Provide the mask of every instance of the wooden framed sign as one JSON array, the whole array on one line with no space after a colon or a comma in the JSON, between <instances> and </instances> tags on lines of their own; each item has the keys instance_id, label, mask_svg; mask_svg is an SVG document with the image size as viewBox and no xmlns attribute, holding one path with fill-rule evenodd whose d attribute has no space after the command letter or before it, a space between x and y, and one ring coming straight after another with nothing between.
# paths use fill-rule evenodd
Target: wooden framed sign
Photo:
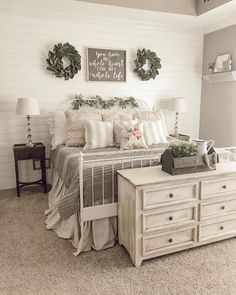
<instances>
[{"instance_id":1,"label":"wooden framed sign","mask_svg":"<svg viewBox=\"0 0 236 295\"><path fill-rule=\"evenodd\" d=\"M87 69L88 81L99 81L122 82L126 82L126 50L105 49L91 48L87 48L87 64L88 62Z\"/></svg>"}]
</instances>

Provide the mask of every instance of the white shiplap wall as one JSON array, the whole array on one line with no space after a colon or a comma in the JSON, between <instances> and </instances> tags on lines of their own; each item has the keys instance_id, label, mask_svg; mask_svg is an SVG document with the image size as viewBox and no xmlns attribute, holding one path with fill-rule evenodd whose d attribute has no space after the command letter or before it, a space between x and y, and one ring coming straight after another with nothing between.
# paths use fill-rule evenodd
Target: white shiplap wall
<instances>
[{"instance_id":1,"label":"white shiplap wall","mask_svg":"<svg viewBox=\"0 0 236 295\"><path fill-rule=\"evenodd\" d=\"M12 147L13 143L21 143L25 141L25 119L14 115L16 97L35 97L39 99L42 115L32 119L32 130L35 141L43 141L47 146L47 150L49 154L49 133L46 120L48 110L57 108L62 104L71 99L75 93L82 93L86 95L100 95L108 98L112 96L132 96L143 99L148 103L166 107L170 97L186 97L188 105L188 113L180 115L180 130L197 138L199 130L199 117L201 86L201 77L203 37L201 33L175 29L164 25L159 27L145 23L138 23L121 20L115 20L104 18L95 18L84 17L78 13L78 20L61 19L58 14L52 12L41 17L37 16L32 17L29 12L23 9L19 12L2 7L0 11L0 130L0 189L13 188L15 183L14 165ZM86 47L115 48L122 48L127 50L127 83L98 83L86 82ZM69 42L77 47L82 56L82 71L73 80L67 81L56 78L46 71L45 59L49 50L58 42ZM132 71L137 48L148 48L156 52L162 61L162 69L158 78L153 81L141 82ZM21 171L22 179L30 179L36 175L32 174L31 167L22 162ZM171 129L173 122L173 115L167 115L168 124Z\"/></svg>"}]
</instances>

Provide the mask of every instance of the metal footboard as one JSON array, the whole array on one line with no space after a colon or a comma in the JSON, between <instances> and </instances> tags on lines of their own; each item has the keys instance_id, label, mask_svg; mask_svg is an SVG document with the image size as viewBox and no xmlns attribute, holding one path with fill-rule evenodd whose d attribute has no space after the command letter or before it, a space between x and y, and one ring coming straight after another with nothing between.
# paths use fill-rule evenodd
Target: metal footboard
<instances>
[{"instance_id":1,"label":"metal footboard","mask_svg":"<svg viewBox=\"0 0 236 295\"><path fill-rule=\"evenodd\" d=\"M79 157L80 161L80 215L82 220L86 221L109 217L117 216L117 192L116 194L117 186L117 170L118 170L147 167L152 166L156 166L160 164L160 157L165 148L158 148L150 155L135 155L132 152L132 157L126 156L123 157L117 156L117 152L110 153L108 158L106 153L101 159L88 160L84 160L84 156L82 152L81 152ZM91 170L91 201L89 206L85 205L84 191L85 187L83 174L86 166L87 170L89 166ZM101 180L100 189L100 194L99 203L98 205L95 196L97 188L96 179L98 176L98 170L100 170L99 176ZM110 192L108 197L106 191L106 186L109 182ZM107 181L108 176L111 180ZM108 174L107 172L108 168L110 170ZM127 153L127 151L123 151L123 153Z\"/></svg>"}]
</instances>

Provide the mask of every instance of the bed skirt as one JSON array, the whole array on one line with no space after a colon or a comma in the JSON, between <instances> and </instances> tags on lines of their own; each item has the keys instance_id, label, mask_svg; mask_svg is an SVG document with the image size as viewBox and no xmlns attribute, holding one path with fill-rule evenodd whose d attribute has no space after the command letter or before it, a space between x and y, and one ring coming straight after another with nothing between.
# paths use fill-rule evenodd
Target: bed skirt
<instances>
[{"instance_id":1,"label":"bed skirt","mask_svg":"<svg viewBox=\"0 0 236 295\"><path fill-rule=\"evenodd\" d=\"M63 198L65 190L65 186L57 174L54 169L52 177L52 188L48 196L48 203L49 209L44 213L47 217L46 222L46 229L55 231L57 235L61 238L68 239L77 250L73 253L76 257L80 252L87 251L93 249L97 251L102 250L114 246L117 236L117 217L113 217L84 222L84 231L81 236L80 227L79 211L65 220L62 219L57 208L58 202Z\"/></svg>"}]
</instances>

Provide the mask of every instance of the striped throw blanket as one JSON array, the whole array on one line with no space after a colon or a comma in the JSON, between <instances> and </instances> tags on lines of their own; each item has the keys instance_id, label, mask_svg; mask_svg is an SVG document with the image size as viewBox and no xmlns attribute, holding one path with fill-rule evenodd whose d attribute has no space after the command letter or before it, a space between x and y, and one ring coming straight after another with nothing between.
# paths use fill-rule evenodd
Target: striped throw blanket
<instances>
[{"instance_id":1,"label":"striped throw blanket","mask_svg":"<svg viewBox=\"0 0 236 295\"><path fill-rule=\"evenodd\" d=\"M159 165L159 161L157 158L157 154L161 154L166 146L167 145L161 145L153 146L153 148L138 150L121 151L116 147L102 149L84 150L80 147L71 147L59 146L56 150L51 152L51 158L53 166L59 177L64 184L66 189L63 197L60 201L57 207L62 218L66 219L78 211L79 207L80 177L80 166L79 155L82 150L83 154L83 202L85 207L110 203L114 200L117 201L117 170L135 168L149 166L150 164L148 157L154 158L151 162L151 166ZM133 161L133 160L136 156L140 156Z\"/></svg>"}]
</instances>

